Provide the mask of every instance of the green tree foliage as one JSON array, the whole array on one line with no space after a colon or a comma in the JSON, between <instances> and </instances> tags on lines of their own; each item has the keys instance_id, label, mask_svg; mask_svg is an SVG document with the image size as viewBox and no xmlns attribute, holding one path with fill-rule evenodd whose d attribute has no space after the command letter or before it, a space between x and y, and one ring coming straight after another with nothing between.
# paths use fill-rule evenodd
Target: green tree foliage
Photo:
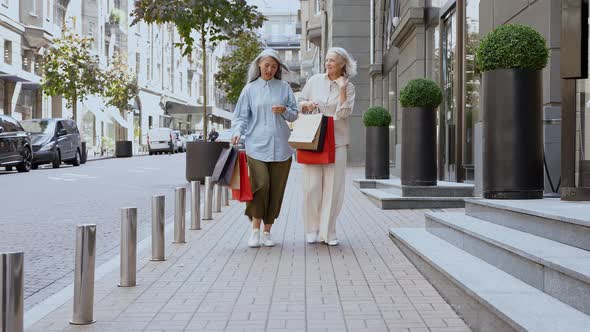
<instances>
[{"instance_id":1,"label":"green tree foliage","mask_svg":"<svg viewBox=\"0 0 590 332\"><path fill-rule=\"evenodd\" d=\"M104 74L104 89L103 93L108 105L119 109L121 116L125 118L125 112L131 110L131 101L137 97L139 90L136 77L131 72L121 56L115 56L112 62L107 70ZM125 129L119 126L118 125L117 136L117 140L124 140L127 134Z\"/></svg>"},{"instance_id":2,"label":"green tree foliage","mask_svg":"<svg viewBox=\"0 0 590 332\"><path fill-rule=\"evenodd\" d=\"M75 120L77 116L76 100L83 101L87 95L101 92L101 79L102 75L98 65L98 58L93 56L89 53L93 39L88 37L82 37L68 30L64 30L62 34L61 38L55 39L53 44L46 52L43 57L43 74L41 88L46 95L53 96L62 95L66 100L66 106L73 109L73 116Z\"/></svg>"},{"instance_id":3,"label":"green tree foliage","mask_svg":"<svg viewBox=\"0 0 590 332\"><path fill-rule=\"evenodd\" d=\"M257 7L249 5L246 0L136 0L134 9L132 13L134 17L132 24L142 21L149 23L163 24L174 23L182 41L177 46L181 48L185 57L192 52L195 39L193 32L197 32L203 56L202 77L202 82L204 105L207 106L206 81L207 66L206 57L206 46L209 45L214 48L218 43L236 36L246 30L250 30L261 27L265 17L257 11ZM204 137L207 137L207 114L206 107L204 107Z\"/></svg>"},{"instance_id":4,"label":"green tree foliage","mask_svg":"<svg viewBox=\"0 0 590 332\"><path fill-rule=\"evenodd\" d=\"M254 32L245 32L234 38L229 41L229 45L236 48L232 53L221 58L219 64L219 71L215 76L218 86L226 93L227 99L231 104L236 104L242 90L246 84L247 76L250 63L251 63L262 50L263 46Z\"/></svg>"}]
</instances>

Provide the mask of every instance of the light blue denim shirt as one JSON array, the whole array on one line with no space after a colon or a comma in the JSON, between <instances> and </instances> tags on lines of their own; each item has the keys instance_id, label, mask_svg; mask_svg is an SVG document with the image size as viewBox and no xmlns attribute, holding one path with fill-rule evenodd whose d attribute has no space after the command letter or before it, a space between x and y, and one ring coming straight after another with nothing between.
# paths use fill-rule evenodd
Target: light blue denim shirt
<instances>
[{"instance_id":1,"label":"light blue denim shirt","mask_svg":"<svg viewBox=\"0 0 590 332\"><path fill-rule=\"evenodd\" d=\"M274 78L268 81L260 78L246 85L241 94L235 108L232 129L234 137L241 134L245 135L245 145L247 155L254 159L266 162L285 161L293 155L294 151L287 142L291 133L286 121L293 122L298 118L298 110L295 97L288 83ZM281 114L273 114L272 105L282 105L286 107L286 111Z\"/></svg>"}]
</instances>

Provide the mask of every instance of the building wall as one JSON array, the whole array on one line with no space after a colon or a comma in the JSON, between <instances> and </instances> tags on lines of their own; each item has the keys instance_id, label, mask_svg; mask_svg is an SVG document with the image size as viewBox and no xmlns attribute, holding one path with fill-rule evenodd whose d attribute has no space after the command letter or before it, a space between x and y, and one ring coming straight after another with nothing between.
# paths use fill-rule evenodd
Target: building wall
<instances>
[{"instance_id":1,"label":"building wall","mask_svg":"<svg viewBox=\"0 0 590 332\"><path fill-rule=\"evenodd\" d=\"M561 2L553 0L489 0L480 2L480 33L484 35L498 25L509 23L516 23L530 25L546 39L550 54L549 63L543 71L543 102L545 119L560 119L561 101L560 52ZM561 174L560 161L560 125L552 124L545 124L545 153L550 175L555 186ZM481 188L483 167L481 152L482 136L481 129L479 129L479 135L475 135L476 145L480 147L476 159L479 163L476 167L476 188ZM550 188L546 173L545 178L545 192ZM481 117L476 124L476 128L481 128Z\"/></svg>"}]
</instances>

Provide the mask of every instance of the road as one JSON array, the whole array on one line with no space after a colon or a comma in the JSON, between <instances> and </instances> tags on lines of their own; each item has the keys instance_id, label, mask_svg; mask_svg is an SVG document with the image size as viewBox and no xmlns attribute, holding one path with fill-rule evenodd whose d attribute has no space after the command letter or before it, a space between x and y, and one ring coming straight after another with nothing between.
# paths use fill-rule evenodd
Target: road
<instances>
[{"instance_id":1,"label":"road","mask_svg":"<svg viewBox=\"0 0 590 332\"><path fill-rule=\"evenodd\" d=\"M185 179L185 154L175 154L92 161L78 167L63 165L60 169L42 168L26 173L0 171L0 251L25 250L25 310L30 308L70 284L73 280L75 237L75 225L88 223L97 224L97 266L118 254L120 237L120 207L138 207L138 242L149 236L151 220L151 196L158 194L166 194L166 217L172 216L174 205L174 188L180 186L189 187Z\"/></svg>"}]
</instances>

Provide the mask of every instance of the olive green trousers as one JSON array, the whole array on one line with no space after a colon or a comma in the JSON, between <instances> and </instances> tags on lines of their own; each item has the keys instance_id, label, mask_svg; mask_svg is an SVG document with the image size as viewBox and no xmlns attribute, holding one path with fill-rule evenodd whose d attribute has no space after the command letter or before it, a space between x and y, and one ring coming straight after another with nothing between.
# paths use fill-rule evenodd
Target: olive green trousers
<instances>
[{"instance_id":1,"label":"olive green trousers","mask_svg":"<svg viewBox=\"0 0 590 332\"><path fill-rule=\"evenodd\" d=\"M250 179L253 196L253 200L246 203L246 209L245 214L252 220L253 218L262 219L265 224L273 224L275 220L279 216L290 169L293 158L280 162L265 162L254 159L248 156L248 163Z\"/></svg>"}]
</instances>

